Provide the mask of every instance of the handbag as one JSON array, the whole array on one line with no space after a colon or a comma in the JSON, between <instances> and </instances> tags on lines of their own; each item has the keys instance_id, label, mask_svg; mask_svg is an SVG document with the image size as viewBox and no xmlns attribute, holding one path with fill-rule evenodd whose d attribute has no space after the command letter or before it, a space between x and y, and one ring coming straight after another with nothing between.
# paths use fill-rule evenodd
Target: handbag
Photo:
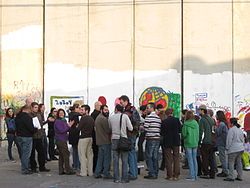
<instances>
[{"instance_id":1,"label":"handbag","mask_svg":"<svg viewBox=\"0 0 250 188\"><path fill-rule=\"evenodd\" d=\"M128 138L120 136L120 138L118 144L117 150L122 151L130 151L132 146L132 144L130 140ZM121 132L122 124L122 115L124 114L121 114L120 119L120 130Z\"/></svg>"}]
</instances>

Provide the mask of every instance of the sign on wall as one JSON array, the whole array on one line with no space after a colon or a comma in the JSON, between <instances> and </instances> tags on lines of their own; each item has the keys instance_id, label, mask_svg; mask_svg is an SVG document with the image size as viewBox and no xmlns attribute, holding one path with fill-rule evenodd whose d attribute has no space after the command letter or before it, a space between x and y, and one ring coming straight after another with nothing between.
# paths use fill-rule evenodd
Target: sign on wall
<instances>
[{"instance_id":1,"label":"sign on wall","mask_svg":"<svg viewBox=\"0 0 250 188\"><path fill-rule=\"evenodd\" d=\"M51 108L54 107L58 109L60 108L64 109L67 113L69 112L69 108L72 106L74 105L72 104L79 103L80 105L84 104L84 97L82 96L51 96L50 99L50 106Z\"/></svg>"}]
</instances>

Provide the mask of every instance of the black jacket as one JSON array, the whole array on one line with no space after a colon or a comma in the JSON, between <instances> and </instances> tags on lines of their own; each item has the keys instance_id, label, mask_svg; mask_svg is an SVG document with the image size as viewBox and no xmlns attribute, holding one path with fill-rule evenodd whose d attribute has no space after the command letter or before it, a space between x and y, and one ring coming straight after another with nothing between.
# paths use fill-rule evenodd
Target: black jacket
<instances>
[{"instance_id":1,"label":"black jacket","mask_svg":"<svg viewBox=\"0 0 250 188\"><path fill-rule=\"evenodd\" d=\"M34 132L35 134L35 129L33 125L33 122L31 116L27 113L23 112L19 112L21 113L18 113L15 119L16 128L17 132L17 136L24 137L33 137Z\"/></svg>"},{"instance_id":2,"label":"black jacket","mask_svg":"<svg viewBox=\"0 0 250 188\"><path fill-rule=\"evenodd\" d=\"M163 144L164 148L168 148L176 146L180 146L180 138L181 128L181 124L178 118L176 118L172 116L167 116L169 117L162 122L161 134L163 138Z\"/></svg>"}]
</instances>

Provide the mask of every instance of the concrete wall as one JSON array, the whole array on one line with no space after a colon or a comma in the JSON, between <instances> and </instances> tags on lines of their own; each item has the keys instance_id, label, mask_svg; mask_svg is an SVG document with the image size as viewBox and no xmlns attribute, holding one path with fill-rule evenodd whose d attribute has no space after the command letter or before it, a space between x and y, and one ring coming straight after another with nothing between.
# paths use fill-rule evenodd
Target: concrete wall
<instances>
[{"instance_id":1,"label":"concrete wall","mask_svg":"<svg viewBox=\"0 0 250 188\"><path fill-rule=\"evenodd\" d=\"M167 107L173 107L177 116L181 109L181 95L183 95L183 108L196 109L199 104L203 103L215 111L224 110L231 114L240 116L243 123L245 118L249 111L250 89L247 84L250 80L250 56L249 52L250 40L250 4L240 0L234 2L226 0L215 1L209 0L202 2L198 0L184 1L182 18L181 0L169 1L158 1L153 0L137 1L134 6L132 0L89 0L89 5L87 0L46 0L44 20L43 16L43 0L1 0L0 4L1 14L0 24L1 44L1 109L6 108L11 105L18 106L22 105L25 98L31 96L38 102L44 101L48 109L50 108L50 96L83 96L86 103L93 107L93 103L101 96L105 96L109 107L113 109L116 98L123 94L128 95L136 106L152 101L163 104ZM181 42L183 33L183 56ZM181 61L183 57L183 69ZM181 26L183 20L183 31Z\"/></svg>"}]
</instances>

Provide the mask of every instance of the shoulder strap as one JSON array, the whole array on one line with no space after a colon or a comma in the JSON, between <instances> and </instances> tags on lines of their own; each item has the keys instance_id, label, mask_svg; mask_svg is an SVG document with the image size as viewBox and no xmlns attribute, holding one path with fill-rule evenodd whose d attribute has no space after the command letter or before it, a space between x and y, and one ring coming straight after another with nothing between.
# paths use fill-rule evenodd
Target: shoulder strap
<instances>
[{"instance_id":1,"label":"shoulder strap","mask_svg":"<svg viewBox=\"0 0 250 188\"><path fill-rule=\"evenodd\" d=\"M214 124L212 125L208 119L206 118L208 117L204 117L204 118L208 123L211 127L211 131L213 132L214 130Z\"/></svg>"},{"instance_id":2,"label":"shoulder strap","mask_svg":"<svg viewBox=\"0 0 250 188\"><path fill-rule=\"evenodd\" d=\"M120 117L120 129L121 131L122 121L123 112Z\"/></svg>"}]
</instances>

